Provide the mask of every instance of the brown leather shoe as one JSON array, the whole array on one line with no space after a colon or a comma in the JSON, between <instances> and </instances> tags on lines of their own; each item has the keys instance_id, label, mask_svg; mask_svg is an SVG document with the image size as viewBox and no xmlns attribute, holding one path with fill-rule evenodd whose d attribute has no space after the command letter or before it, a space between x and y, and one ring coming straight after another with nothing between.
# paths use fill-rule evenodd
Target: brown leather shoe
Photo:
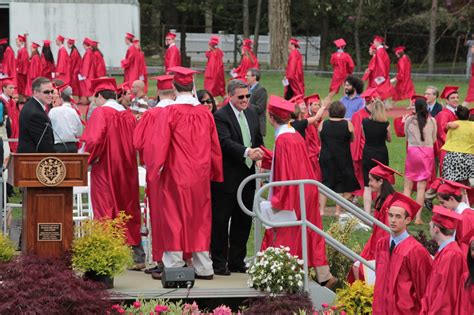
<instances>
[{"instance_id":1,"label":"brown leather shoe","mask_svg":"<svg viewBox=\"0 0 474 315\"><path fill-rule=\"evenodd\" d=\"M324 286L329 289L332 290L338 281L339 280L335 277L331 277L326 283Z\"/></svg>"},{"instance_id":2,"label":"brown leather shoe","mask_svg":"<svg viewBox=\"0 0 474 315\"><path fill-rule=\"evenodd\" d=\"M162 273L158 272L153 272L152 274L151 272L151 277L155 280L161 280L162 276Z\"/></svg>"},{"instance_id":3,"label":"brown leather shoe","mask_svg":"<svg viewBox=\"0 0 474 315\"><path fill-rule=\"evenodd\" d=\"M141 271L146 268L146 264L144 263L135 263L135 264L128 268L127 269L127 270L134 271Z\"/></svg>"}]
</instances>

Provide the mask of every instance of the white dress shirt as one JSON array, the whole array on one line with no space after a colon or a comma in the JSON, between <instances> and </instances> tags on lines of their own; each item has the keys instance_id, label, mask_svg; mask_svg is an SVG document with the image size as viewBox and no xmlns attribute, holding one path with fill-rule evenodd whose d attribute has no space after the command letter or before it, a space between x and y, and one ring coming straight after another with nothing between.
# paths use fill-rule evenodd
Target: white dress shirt
<instances>
[{"instance_id":1,"label":"white dress shirt","mask_svg":"<svg viewBox=\"0 0 474 315\"><path fill-rule=\"evenodd\" d=\"M65 102L60 106L52 108L49 112L49 117L51 121L54 134L55 144L66 142L74 142L78 136L82 135L83 127L82 123L78 114L72 107L70 103Z\"/></svg>"}]
</instances>

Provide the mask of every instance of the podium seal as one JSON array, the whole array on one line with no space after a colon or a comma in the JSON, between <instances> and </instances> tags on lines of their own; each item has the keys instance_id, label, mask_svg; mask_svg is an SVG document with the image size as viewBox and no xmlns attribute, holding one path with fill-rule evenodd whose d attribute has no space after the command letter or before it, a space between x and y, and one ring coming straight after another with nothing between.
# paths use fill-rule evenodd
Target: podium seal
<instances>
[{"instance_id":1,"label":"podium seal","mask_svg":"<svg viewBox=\"0 0 474 315\"><path fill-rule=\"evenodd\" d=\"M56 186L63 182L66 176L66 168L63 162L59 159L55 157L48 157L41 160L38 164L36 170L36 175L39 182L46 186Z\"/></svg>"}]
</instances>

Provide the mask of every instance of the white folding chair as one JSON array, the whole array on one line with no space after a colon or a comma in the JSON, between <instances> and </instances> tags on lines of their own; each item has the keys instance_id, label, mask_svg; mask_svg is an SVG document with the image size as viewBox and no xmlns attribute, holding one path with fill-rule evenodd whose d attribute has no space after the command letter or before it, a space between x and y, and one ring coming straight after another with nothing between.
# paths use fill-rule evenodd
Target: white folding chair
<instances>
[{"instance_id":1,"label":"white folding chair","mask_svg":"<svg viewBox=\"0 0 474 315\"><path fill-rule=\"evenodd\" d=\"M2 175L2 181L3 179L2 186L3 191L2 210L2 214L1 212L3 226L2 227L2 231L4 235L8 235L9 231L8 222L10 218L11 212L14 208L22 208L22 204L16 203L11 203L7 202L7 189L8 173L8 169L4 169Z\"/></svg>"},{"instance_id":2,"label":"white folding chair","mask_svg":"<svg viewBox=\"0 0 474 315\"><path fill-rule=\"evenodd\" d=\"M81 222L87 219L93 219L93 213L91 200L90 189L90 172L88 172L88 186L77 186L73 187L73 221L76 226L80 226ZM83 200L84 196L87 196L87 203L84 203ZM76 237L80 237L80 234L76 234Z\"/></svg>"}]
</instances>

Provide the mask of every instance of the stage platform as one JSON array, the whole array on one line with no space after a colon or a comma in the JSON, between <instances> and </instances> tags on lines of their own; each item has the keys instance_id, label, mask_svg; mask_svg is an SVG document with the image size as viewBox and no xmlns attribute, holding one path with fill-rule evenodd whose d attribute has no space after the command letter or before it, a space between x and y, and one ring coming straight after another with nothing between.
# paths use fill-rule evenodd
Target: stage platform
<instances>
[{"instance_id":1,"label":"stage platform","mask_svg":"<svg viewBox=\"0 0 474 315\"><path fill-rule=\"evenodd\" d=\"M164 289L160 280L154 280L151 276L143 272L133 271L127 271L114 278L114 288L109 291L112 293L112 299L122 300L135 299L139 298L144 299L162 298L177 299L183 299L187 297L188 293L188 289ZM267 294L247 287L248 274L234 273L229 276L214 276L214 280L195 280L194 287L190 290L188 299L228 298L243 298L263 296Z\"/></svg>"}]
</instances>

